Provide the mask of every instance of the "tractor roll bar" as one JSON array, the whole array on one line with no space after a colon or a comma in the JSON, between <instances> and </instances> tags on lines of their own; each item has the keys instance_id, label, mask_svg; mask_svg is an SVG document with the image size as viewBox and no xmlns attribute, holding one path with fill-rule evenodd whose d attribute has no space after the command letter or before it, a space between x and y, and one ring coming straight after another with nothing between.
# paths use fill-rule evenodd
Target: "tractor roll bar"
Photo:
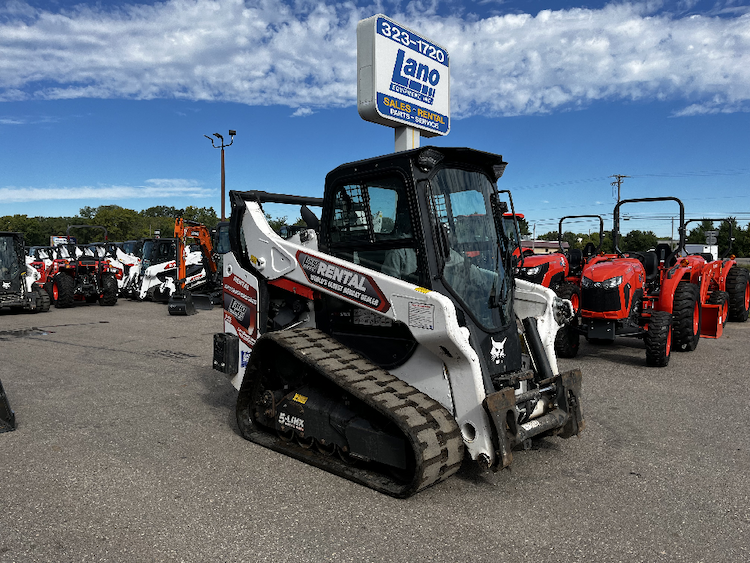
<instances>
[{"instance_id":1,"label":"tractor roll bar","mask_svg":"<svg viewBox=\"0 0 750 563\"><path fill-rule=\"evenodd\" d=\"M668 196L666 197L642 198L621 200L616 205L614 209L614 224L613 233L614 249L617 255L623 256L623 252L619 248L619 237L620 207L627 203L639 203L665 201L673 201L679 204L680 213L678 230L679 236L679 244L675 251L680 251L684 253L685 237L685 231L684 227L685 219L684 206L679 198Z\"/></svg>"},{"instance_id":2,"label":"tractor roll bar","mask_svg":"<svg viewBox=\"0 0 750 563\"><path fill-rule=\"evenodd\" d=\"M692 222L701 222L705 221L716 222L724 222L728 223L729 227L729 243L728 247L726 251L721 257L722 259L728 257L731 253L733 242L735 240L733 234L733 222L731 217L729 218L724 218L712 219L708 218L692 219L688 219L684 224L684 228L687 237L687 225Z\"/></svg>"},{"instance_id":3,"label":"tractor roll bar","mask_svg":"<svg viewBox=\"0 0 750 563\"><path fill-rule=\"evenodd\" d=\"M589 218L593 218L598 219L600 224L599 237L599 244L596 250L596 253L599 254L603 243L604 233L604 223L603 218L599 215L575 215L573 216L565 216L561 218L559 222L558 237L558 242L561 253L565 253L564 252L562 244L562 240L563 230L562 231L563 222L567 219Z\"/></svg>"}]
</instances>

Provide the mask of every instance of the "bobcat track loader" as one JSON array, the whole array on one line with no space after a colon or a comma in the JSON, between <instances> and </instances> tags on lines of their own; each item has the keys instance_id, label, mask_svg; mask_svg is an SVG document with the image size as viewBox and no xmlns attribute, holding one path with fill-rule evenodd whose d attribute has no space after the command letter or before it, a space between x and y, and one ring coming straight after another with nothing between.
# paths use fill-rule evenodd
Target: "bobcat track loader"
<instances>
[{"instance_id":1,"label":"bobcat track loader","mask_svg":"<svg viewBox=\"0 0 750 563\"><path fill-rule=\"evenodd\" d=\"M340 166L327 175L323 199L258 192L231 192L230 251L223 259L224 332L214 336L214 368L230 375L239 393L235 412L240 433L247 439L395 497L407 497L454 474L466 457L486 468L500 469L511 464L513 447L530 445L532 436L572 437L583 429L580 370L558 373L554 347L556 331L573 314L570 302L557 298L551 290L513 277L513 246L501 220L508 207L496 184L506 165L501 156L469 149L426 147ZM265 202L301 204L306 227L284 238L270 229L261 204ZM320 222L307 206L322 206Z\"/></svg>"}]
</instances>

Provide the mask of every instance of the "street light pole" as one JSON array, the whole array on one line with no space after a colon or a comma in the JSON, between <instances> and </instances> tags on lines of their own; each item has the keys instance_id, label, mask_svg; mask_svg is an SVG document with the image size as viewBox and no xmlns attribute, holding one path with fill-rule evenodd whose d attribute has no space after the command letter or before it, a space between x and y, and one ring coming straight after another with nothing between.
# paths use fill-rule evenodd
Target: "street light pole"
<instances>
[{"instance_id":1,"label":"street light pole","mask_svg":"<svg viewBox=\"0 0 750 563\"><path fill-rule=\"evenodd\" d=\"M229 144L225 144L223 136L218 133L214 133L213 136L219 139L221 143L220 147L214 144L214 139L206 135L203 136L211 141L213 148L221 148L221 221L226 221L225 206L225 164L224 149L232 145L236 131L234 130L229 130L229 133L231 140Z\"/></svg>"}]
</instances>

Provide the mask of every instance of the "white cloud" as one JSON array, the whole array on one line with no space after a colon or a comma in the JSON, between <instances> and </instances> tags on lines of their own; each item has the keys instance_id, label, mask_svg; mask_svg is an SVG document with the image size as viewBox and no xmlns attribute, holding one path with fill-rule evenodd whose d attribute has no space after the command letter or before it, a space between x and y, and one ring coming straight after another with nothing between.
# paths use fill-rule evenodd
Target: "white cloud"
<instances>
[{"instance_id":1,"label":"white cloud","mask_svg":"<svg viewBox=\"0 0 750 563\"><path fill-rule=\"evenodd\" d=\"M306 108L299 108L290 116L293 117L305 117L313 114L314 112L309 108L304 107Z\"/></svg>"},{"instance_id":2,"label":"white cloud","mask_svg":"<svg viewBox=\"0 0 750 563\"><path fill-rule=\"evenodd\" d=\"M39 10L20 2L8 3L0 23L0 101L89 97L142 99L167 98L240 102L251 105L281 104L296 108L295 117L315 108L350 106L356 102L356 22L379 11L377 4L366 8L349 3L327 4L301 1L288 4L278 0L169 0L152 5L123 5L114 9L84 7L58 12ZM644 3L614 3L597 10L584 8L468 19L437 16L433 5L423 14L412 3L402 4L403 12L389 15L446 46L451 54L452 111L455 116L532 114L581 107L597 100L681 100L687 107L677 115L749 110L750 104L750 13L745 8L716 15L679 16L655 11Z\"/></svg>"},{"instance_id":3,"label":"white cloud","mask_svg":"<svg viewBox=\"0 0 750 563\"><path fill-rule=\"evenodd\" d=\"M197 181L184 179L149 179L141 186L117 186L111 185L41 188L8 186L0 188L0 201L7 203L18 203L57 200L101 200L114 201L132 199L178 197L198 198L215 196L215 190L210 190L203 187Z\"/></svg>"}]
</instances>

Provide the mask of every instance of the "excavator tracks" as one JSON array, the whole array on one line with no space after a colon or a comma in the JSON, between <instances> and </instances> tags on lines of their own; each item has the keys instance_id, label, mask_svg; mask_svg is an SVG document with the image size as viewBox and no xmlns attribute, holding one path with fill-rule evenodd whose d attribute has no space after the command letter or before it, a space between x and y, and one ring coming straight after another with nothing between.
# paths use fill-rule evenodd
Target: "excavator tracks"
<instances>
[{"instance_id":1,"label":"excavator tracks","mask_svg":"<svg viewBox=\"0 0 750 563\"><path fill-rule=\"evenodd\" d=\"M450 412L434 400L366 359L318 329L304 328L266 333L257 341L240 390L237 406L237 419L240 430L246 439L392 496L404 498L448 478L458 470L464 457L464 446L458 426ZM265 417L262 411L269 403L264 383L272 373L290 383L284 386L287 396L301 397L297 390L318 386L334 388L349 408L366 418L370 412L397 433L395 440L404 442L409 449L404 456L409 459L406 469L395 471L376 463L341 455L341 448L311 447L316 438L299 433L296 438L281 434L268 423L278 414L274 409L271 417ZM301 371L307 373L303 388L294 381Z\"/></svg>"}]
</instances>

